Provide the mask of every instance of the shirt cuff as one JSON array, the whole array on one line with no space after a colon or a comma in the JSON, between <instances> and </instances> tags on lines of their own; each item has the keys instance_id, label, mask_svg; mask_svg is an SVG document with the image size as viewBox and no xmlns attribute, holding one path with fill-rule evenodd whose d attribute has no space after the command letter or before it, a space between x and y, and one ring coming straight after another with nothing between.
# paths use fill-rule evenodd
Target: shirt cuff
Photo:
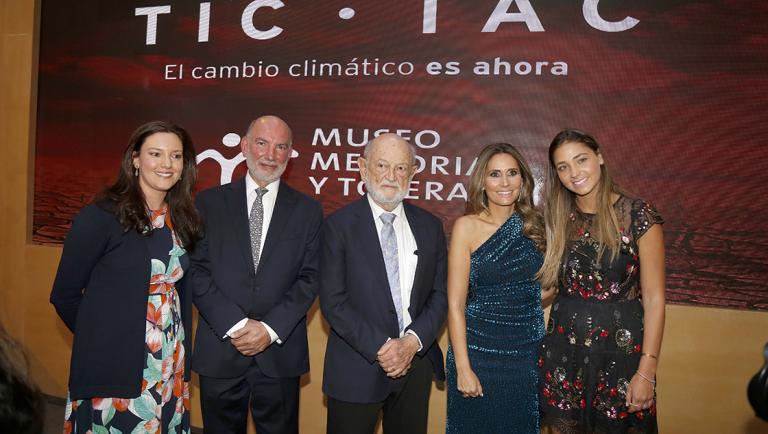
<instances>
[{"instance_id":1,"label":"shirt cuff","mask_svg":"<svg viewBox=\"0 0 768 434\"><path fill-rule=\"evenodd\" d=\"M405 332L406 336L407 335L409 334L415 336L417 340L419 345L419 347L417 351L418 352L422 351L423 347L421 339L419 337L413 330L410 329Z\"/></svg>"},{"instance_id":2,"label":"shirt cuff","mask_svg":"<svg viewBox=\"0 0 768 434\"><path fill-rule=\"evenodd\" d=\"M264 326L268 333L271 339L271 343L273 343L277 342L278 344L282 344L282 342L279 338L275 331L267 324L264 322L260 321L260 323Z\"/></svg>"},{"instance_id":3,"label":"shirt cuff","mask_svg":"<svg viewBox=\"0 0 768 434\"><path fill-rule=\"evenodd\" d=\"M229 338L231 334L240 329L244 327L247 322L248 318L243 318L243 319L239 321L229 329L223 338L225 339Z\"/></svg>"}]
</instances>

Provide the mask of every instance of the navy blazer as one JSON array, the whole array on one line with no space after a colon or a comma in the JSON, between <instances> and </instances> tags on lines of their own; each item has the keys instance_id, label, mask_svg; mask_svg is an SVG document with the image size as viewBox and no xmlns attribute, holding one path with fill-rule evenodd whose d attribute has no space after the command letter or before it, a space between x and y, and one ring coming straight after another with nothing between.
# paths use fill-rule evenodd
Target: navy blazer
<instances>
[{"instance_id":1,"label":"navy blazer","mask_svg":"<svg viewBox=\"0 0 768 434\"><path fill-rule=\"evenodd\" d=\"M382 402L391 391L396 381L386 376L376 359L378 350L387 340L398 336L398 321L391 295L383 257L372 211L367 196L329 215L324 225L321 244L320 300L322 312L331 327L325 357L323 390L329 396L342 401L358 403ZM409 311L413 322L406 328L414 331L422 342L423 348L415 357L426 357L431 361L435 375L441 380L445 379L442 353L436 341L447 314L446 280L447 268L447 254L445 237L441 221L429 212L405 202L404 211L417 244L418 260L411 296Z\"/></svg>"},{"instance_id":2,"label":"navy blazer","mask_svg":"<svg viewBox=\"0 0 768 434\"><path fill-rule=\"evenodd\" d=\"M151 258L143 235L134 230L125 230L112 213L107 203L88 205L76 216L65 242L50 298L58 314L70 330L74 333L69 382L70 396L73 400L100 397L135 398L140 395L145 357L146 313L151 270ZM184 278L175 284L179 294L185 333L185 353L189 354L191 339L191 299L184 294ZM186 361L185 380L190 380L189 356Z\"/></svg>"},{"instance_id":3,"label":"navy blazer","mask_svg":"<svg viewBox=\"0 0 768 434\"><path fill-rule=\"evenodd\" d=\"M192 366L194 370L202 375L220 378L231 378L244 374L253 358L265 375L276 378L295 377L307 372L309 368L306 322L306 313L316 297L319 238L323 215L321 204L281 182L260 259L258 271L254 270L251 249L245 183L243 179L201 192L197 197L197 206L205 225L205 234L192 255L188 284L200 315L196 334ZM245 317L265 322L275 331L282 343L275 342L262 352L252 357L243 356L224 336L231 327Z\"/></svg>"}]
</instances>

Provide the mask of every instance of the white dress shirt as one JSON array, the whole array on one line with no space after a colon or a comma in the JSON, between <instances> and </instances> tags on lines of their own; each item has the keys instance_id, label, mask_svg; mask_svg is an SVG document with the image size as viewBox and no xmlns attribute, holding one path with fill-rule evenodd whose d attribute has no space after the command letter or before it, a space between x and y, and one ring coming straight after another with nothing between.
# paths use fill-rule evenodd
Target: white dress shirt
<instances>
[{"instance_id":1,"label":"white dress shirt","mask_svg":"<svg viewBox=\"0 0 768 434\"><path fill-rule=\"evenodd\" d=\"M393 222L393 226L397 242L400 291L402 304L402 315L404 328L408 327L412 321L409 311L412 291L418 259L417 245L406 216L402 202L392 211L386 211L373 201L370 195L367 195L368 201L371 207L378 237L381 244L381 231L384 225L380 217L383 214L389 212L396 216ZM409 330L405 333L414 335L419 342L419 351L422 347L421 340L414 331Z\"/></svg>"},{"instance_id":2,"label":"white dress shirt","mask_svg":"<svg viewBox=\"0 0 768 434\"><path fill-rule=\"evenodd\" d=\"M262 196L263 210L263 222L260 248L260 252L263 253L263 248L275 206L277 194L279 189L280 181L279 179L265 186L268 191ZM245 177L247 200L246 198L247 208L247 215L250 219L250 213L257 195L256 191L259 186L249 173ZM225 338L246 325L248 318L246 317L239 321L227 331ZM270 326L263 322L260 323L264 326L269 334L272 342L282 343L278 336Z\"/></svg>"}]
</instances>

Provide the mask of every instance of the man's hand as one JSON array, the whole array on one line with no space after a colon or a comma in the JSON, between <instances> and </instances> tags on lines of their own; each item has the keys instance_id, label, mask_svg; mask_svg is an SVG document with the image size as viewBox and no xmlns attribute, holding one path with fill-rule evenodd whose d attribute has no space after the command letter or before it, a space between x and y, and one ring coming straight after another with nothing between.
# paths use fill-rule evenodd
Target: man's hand
<instances>
[{"instance_id":1,"label":"man's hand","mask_svg":"<svg viewBox=\"0 0 768 434\"><path fill-rule=\"evenodd\" d=\"M377 353L379 363L382 368L390 378L398 378L404 376L410 367L412 359L419 349L419 343L417 338L407 333L403 338L391 339L382 346Z\"/></svg>"},{"instance_id":2,"label":"man's hand","mask_svg":"<svg viewBox=\"0 0 768 434\"><path fill-rule=\"evenodd\" d=\"M261 322L252 319L248 319L244 327L234 332L230 336L230 341L236 348L239 352L245 356L252 356L261 352L269 346L272 342L269 334Z\"/></svg>"}]
</instances>

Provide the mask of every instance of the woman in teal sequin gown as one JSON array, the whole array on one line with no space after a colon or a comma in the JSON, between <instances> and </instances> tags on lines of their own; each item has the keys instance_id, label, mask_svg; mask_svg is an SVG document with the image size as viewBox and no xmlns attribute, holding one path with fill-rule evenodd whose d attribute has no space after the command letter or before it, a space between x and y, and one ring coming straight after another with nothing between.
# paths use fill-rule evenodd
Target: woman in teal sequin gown
<instances>
[{"instance_id":1,"label":"woman in teal sequin gown","mask_svg":"<svg viewBox=\"0 0 768 434\"><path fill-rule=\"evenodd\" d=\"M451 343L447 357L448 404L446 433L509 433L532 434L539 432L536 361L544 328L540 286L533 278L542 263L543 228L541 216L533 205L534 182L530 170L518 151L509 144L500 143L487 146L480 154L470 181L470 189L466 215L456 220L453 230L449 255L448 293L449 307L448 320Z\"/></svg>"}]
</instances>

